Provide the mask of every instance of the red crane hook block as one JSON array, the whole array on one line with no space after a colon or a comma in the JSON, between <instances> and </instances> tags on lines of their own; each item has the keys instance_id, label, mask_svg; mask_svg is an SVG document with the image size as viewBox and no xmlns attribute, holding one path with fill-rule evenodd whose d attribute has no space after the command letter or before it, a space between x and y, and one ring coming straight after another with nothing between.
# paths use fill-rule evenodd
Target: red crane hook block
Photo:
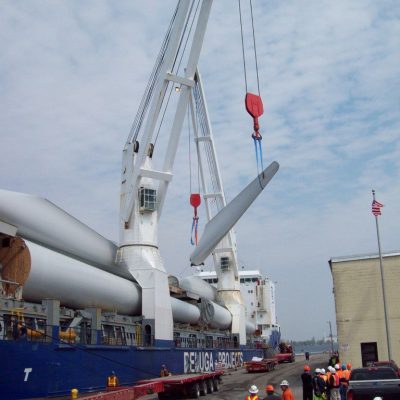
<instances>
[{"instance_id":1,"label":"red crane hook block","mask_svg":"<svg viewBox=\"0 0 400 400\"><path fill-rule=\"evenodd\" d=\"M259 127L258 119L263 113L264 112L262 100L260 96L252 93L247 93L245 97L245 104L247 112L252 116L253 120L254 130L254 134L257 138L261 138L261 135L259 133L260 125Z\"/></svg>"},{"instance_id":2,"label":"red crane hook block","mask_svg":"<svg viewBox=\"0 0 400 400\"><path fill-rule=\"evenodd\" d=\"M201 202L201 198L199 193L194 193L190 195L190 203L195 209L195 210L200 206Z\"/></svg>"}]
</instances>

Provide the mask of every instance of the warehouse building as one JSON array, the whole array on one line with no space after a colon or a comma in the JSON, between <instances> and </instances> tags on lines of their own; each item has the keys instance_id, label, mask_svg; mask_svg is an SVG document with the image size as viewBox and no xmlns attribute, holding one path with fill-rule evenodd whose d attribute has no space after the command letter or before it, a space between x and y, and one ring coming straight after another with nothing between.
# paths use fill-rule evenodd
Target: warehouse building
<instances>
[{"instance_id":1,"label":"warehouse building","mask_svg":"<svg viewBox=\"0 0 400 400\"><path fill-rule=\"evenodd\" d=\"M340 356L341 361L352 363L353 367L366 366L375 360L388 360L388 351L385 318L382 284L380 271L379 254L333 258L329 262L333 280L333 291L335 300L337 331ZM400 359L400 252L383 254L383 271L389 331L389 338L391 345L392 359L399 363Z\"/></svg>"}]
</instances>

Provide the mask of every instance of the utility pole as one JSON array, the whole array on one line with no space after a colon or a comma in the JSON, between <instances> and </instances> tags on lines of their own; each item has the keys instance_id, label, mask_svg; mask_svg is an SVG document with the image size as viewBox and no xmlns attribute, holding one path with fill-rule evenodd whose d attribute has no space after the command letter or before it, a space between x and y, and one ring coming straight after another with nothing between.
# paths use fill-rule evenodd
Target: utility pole
<instances>
[{"instance_id":1,"label":"utility pole","mask_svg":"<svg viewBox=\"0 0 400 400\"><path fill-rule=\"evenodd\" d=\"M381 248L380 239L378 220L378 215L381 215L380 209L383 205L377 202L375 198L375 190L372 190L373 197L372 210L375 217L377 235L378 247L379 251L380 269L381 282L383 298L384 311L385 323L387 342L388 356L389 361L392 359L391 352L391 347L389 329L389 321L387 312L387 308L385 288L384 280L383 263Z\"/></svg>"},{"instance_id":2,"label":"utility pole","mask_svg":"<svg viewBox=\"0 0 400 400\"><path fill-rule=\"evenodd\" d=\"M330 329L330 333L331 349L331 350L332 355L334 351L333 346L333 337L332 332L331 321L327 321L328 325L329 324Z\"/></svg>"}]
</instances>

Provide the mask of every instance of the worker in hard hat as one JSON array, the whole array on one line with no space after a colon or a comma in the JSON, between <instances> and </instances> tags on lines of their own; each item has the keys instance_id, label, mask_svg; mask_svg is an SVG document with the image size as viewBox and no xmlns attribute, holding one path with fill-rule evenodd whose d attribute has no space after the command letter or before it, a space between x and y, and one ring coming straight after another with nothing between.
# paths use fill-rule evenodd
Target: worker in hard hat
<instances>
[{"instance_id":1,"label":"worker in hard hat","mask_svg":"<svg viewBox=\"0 0 400 400\"><path fill-rule=\"evenodd\" d=\"M331 382L332 373L336 372L335 371L335 368L331 366L328 366L328 371L326 375L327 375L327 392L326 390L327 396L327 400L331 400L331 387L330 380Z\"/></svg>"},{"instance_id":2,"label":"worker in hard hat","mask_svg":"<svg viewBox=\"0 0 400 400\"><path fill-rule=\"evenodd\" d=\"M160 377L164 377L172 375L171 374L167 368L168 367L164 364L162 364L160 373Z\"/></svg>"},{"instance_id":3,"label":"worker in hard hat","mask_svg":"<svg viewBox=\"0 0 400 400\"><path fill-rule=\"evenodd\" d=\"M270 384L269 383L266 387L266 391L267 395L263 400L280 400L281 398L281 396L274 392L274 386Z\"/></svg>"},{"instance_id":4,"label":"worker in hard hat","mask_svg":"<svg viewBox=\"0 0 400 400\"><path fill-rule=\"evenodd\" d=\"M341 400L340 395L340 380L339 376L337 372L340 368L340 364L336 364L335 367L330 369L332 373L331 375L328 383L330 388L330 400Z\"/></svg>"},{"instance_id":5,"label":"worker in hard hat","mask_svg":"<svg viewBox=\"0 0 400 400\"><path fill-rule=\"evenodd\" d=\"M303 369L304 371L301 375L302 384L303 392L303 400L312 400L313 398L313 385L312 378L313 380L310 370L310 366L305 364Z\"/></svg>"},{"instance_id":6,"label":"worker in hard hat","mask_svg":"<svg viewBox=\"0 0 400 400\"><path fill-rule=\"evenodd\" d=\"M341 400L346 400L346 396L348 387L348 384L350 376L350 372L347 368L346 364L343 363L341 366L341 375L339 375L340 379L340 390Z\"/></svg>"},{"instance_id":7,"label":"worker in hard hat","mask_svg":"<svg viewBox=\"0 0 400 400\"><path fill-rule=\"evenodd\" d=\"M249 393L246 398L246 400L260 400L259 396L258 395L259 390L256 385L253 385L249 388L248 393Z\"/></svg>"},{"instance_id":8,"label":"worker in hard hat","mask_svg":"<svg viewBox=\"0 0 400 400\"><path fill-rule=\"evenodd\" d=\"M280 385L282 392L281 400L295 400L294 396L290 388L289 387L289 383L287 380L283 380Z\"/></svg>"},{"instance_id":9,"label":"worker in hard hat","mask_svg":"<svg viewBox=\"0 0 400 400\"><path fill-rule=\"evenodd\" d=\"M111 371L111 375L107 377L107 387L113 388L114 387L118 387L119 385L119 380L114 371Z\"/></svg>"},{"instance_id":10,"label":"worker in hard hat","mask_svg":"<svg viewBox=\"0 0 400 400\"><path fill-rule=\"evenodd\" d=\"M326 391L326 385L324 380L321 375L322 374L322 370L320 368L316 368L315 371L312 381L314 394L314 399L320 399L324 398Z\"/></svg>"}]
</instances>

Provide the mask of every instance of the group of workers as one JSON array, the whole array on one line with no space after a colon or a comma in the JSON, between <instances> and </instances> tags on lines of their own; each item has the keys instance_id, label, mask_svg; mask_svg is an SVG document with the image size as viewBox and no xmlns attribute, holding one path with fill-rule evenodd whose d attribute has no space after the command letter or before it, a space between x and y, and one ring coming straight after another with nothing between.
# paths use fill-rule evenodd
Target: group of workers
<instances>
[{"instance_id":1,"label":"group of workers","mask_svg":"<svg viewBox=\"0 0 400 400\"><path fill-rule=\"evenodd\" d=\"M276 393L273 385L269 384L266 387L266 397L262 400L295 400L294 396L290 388L287 380L283 380L280 385L283 394L280 395ZM256 385L252 385L248 391L249 393L245 400L260 400L262 399L258 396L259 390Z\"/></svg>"},{"instance_id":2,"label":"group of workers","mask_svg":"<svg viewBox=\"0 0 400 400\"><path fill-rule=\"evenodd\" d=\"M340 364L338 363L333 366L327 366L327 371L323 368L316 368L314 374L312 374L309 365L304 365L304 371L301 375L301 378L303 386L303 400L323 399L332 400L346 400L346 396L351 369L352 367L350 363L346 364Z\"/></svg>"}]
</instances>

